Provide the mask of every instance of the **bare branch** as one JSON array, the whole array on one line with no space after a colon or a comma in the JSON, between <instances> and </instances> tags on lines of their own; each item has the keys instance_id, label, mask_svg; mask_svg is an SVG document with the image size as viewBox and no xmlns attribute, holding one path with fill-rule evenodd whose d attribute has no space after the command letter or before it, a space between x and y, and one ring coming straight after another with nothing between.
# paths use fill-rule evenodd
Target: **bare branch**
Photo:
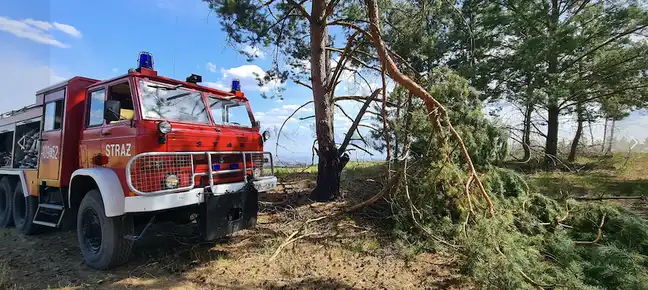
<instances>
[{"instance_id":1,"label":"bare branch","mask_svg":"<svg viewBox=\"0 0 648 290\"><path fill-rule=\"evenodd\" d=\"M348 57L359 63L363 66L369 69L371 69L379 72L381 71L380 68L373 66L370 65L354 56L350 55L346 57ZM344 50L343 50L336 48L331 47L327 47L324 49L328 50L341 53L344 53Z\"/></svg>"},{"instance_id":2,"label":"bare branch","mask_svg":"<svg viewBox=\"0 0 648 290\"><path fill-rule=\"evenodd\" d=\"M297 79L296 79L292 81L296 82L295 83L306 87L312 90L313 89L311 85L305 83Z\"/></svg>"},{"instance_id":3,"label":"bare branch","mask_svg":"<svg viewBox=\"0 0 648 290\"><path fill-rule=\"evenodd\" d=\"M279 160L278 150L279 144L279 140L281 136L281 133L284 127L288 120L294 116L299 110L311 103L313 103L313 101L308 101L296 109L295 109L293 113L286 118L283 122L278 132L276 143L275 152L276 159Z\"/></svg>"},{"instance_id":4,"label":"bare branch","mask_svg":"<svg viewBox=\"0 0 648 290\"><path fill-rule=\"evenodd\" d=\"M333 90L337 84L340 76L346 63L346 59L347 55L351 49L353 42L359 33L360 32L356 32L350 36L347 40L347 43L338 61L330 83L327 91L329 92L333 92Z\"/></svg>"},{"instance_id":5,"label":"bare branch","mask_svg":"<svg viewBox=\"0 0 648 290\"><path fill-rule=\"evenodd\" d=\"M380 129L376 127L370 126L372 125L364 124L360 124L357 126L361 127L365 127L371 129L375 131L380 132Z\"/></svg>"},{"instance_id":6,"label":"bare branch","mask_svg":"<svg viewBox=\"0 0 648 290\"><path fill-rule=\"evenodd\" d=\"M325 18L327 18L332 15L333 12L335 8L338 4L339 0L332 0L327 6L325 12Z\"/></svg>"},{"instance_id":7,"label":"bare branch","mask_svg":"<svg viewBox=\"0 0 648 290\"><path fill-rule=\"evenodd\" d=\"M375 155L369 151L368 150L357 145L353 143L350 143L349 146L352 146L362 151L363 151L371 156Z\"/></svg>"},{"instance_id":8,"label":"bare branch","mask_svg":"<svg viewBox=\"0 0 648 290\"><path fill-rule=\"evenodd\" d=\"M360 102L365 101L371 97L363 96L338 96L334 98L335 103L337 101L342 101L349 100L356 101ZM394 102L387 101L386 104L391 107L397 107L397 106ZM382 102L382 100L377 98L373 98L372 101L377 102Z\"/></svg>"},{"instance_id":9,"label":"bare branch","mask_svg":"<svg viewBox=\"0 0 648 290\"><path fill-rule=\"evenodd\" d=\"M373 99L375 99L378 93L380 93L381 89L376 89L363 105L360 110L352 124L349 128L346 135L344 140L339 148L340 154L343 154L350 142L353 132L357 130L358 125L362 119L366 110L367 110Z\"/></svg>"},{"instance_id":10,"label":"bare branch","mask_svg":"<svg viewBox=\"0 0 648 290\"><path fill-rule=\"evenodd\" d=\"M328 26L341 26L353 29L360 32L370 40L372 39L372 37L370 33L366 30L355 24L341 20L336 20L331 22L327 23Z\"/></svg>"},{"instance_id":11,"label":"bare branch","mask_svg":"<svg viewBox=\"0 0 648 290\"><path fill-rule=\"evenodd\" d=\"M310 115L312 116L303 117L299 118L300 122L302 120L305 120L310 119L315 117L315 115Z\"/></svg>"},{"instance_id":12,"label":"bare branch","mask_svg":"<svg viewBox=\"0 0 648 290\"><path fill-rule=\"evenodd\" d=\"M298 3L293 0L288 0L289 3L293 5L294 8L298 9L302 16L311 21L311 16L306 10L303 5L308 0L304 0L299 3Z\"/></svg>"},{"instance_id":13,"label":"bare branch","mask_svg":"<svg viewBox=\"0 0 648 290\"><path fill-rule=\"evenodd\" d=\"M603 213L601 221L598 227L597 234L596 238L592 241L576 241L575 244L578 245L596 245L600 240L602 236L602 228L604 225L606 217L606 213Z\"/></svg>"}]
</instances>

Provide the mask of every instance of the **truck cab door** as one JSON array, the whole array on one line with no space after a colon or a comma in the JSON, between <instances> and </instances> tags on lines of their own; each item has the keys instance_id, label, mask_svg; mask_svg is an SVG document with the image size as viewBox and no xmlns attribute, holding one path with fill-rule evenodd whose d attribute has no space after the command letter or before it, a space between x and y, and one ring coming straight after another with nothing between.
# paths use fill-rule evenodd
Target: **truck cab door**
<instances>
[{"instance_id":1,"label":"truck cab door","mask_svg":"<svg viewBox=\"0 0 648 290\"><path fill-rule=\"evenodd\" d=\"M128 80L120 80L116 82L108 85L107 96L107 100L117 100L120 104L120 120L111 122L105 121L100 134L102 137L102 149L107 157L107 167L121 169L116 171L120 178L125 177L120 175L125 172L124 170L129 161L136 153L136 135L137 131L134 125L136 113L131 86Z\"/></svg>"},{"instance_id":2,"label":"truck cab door","mask_svg":"<svg viewBox=\"0 0 648 290\"><path fill-rule=\"evenodd\" d=\"M38 178L40 179L53 180L58 180L60 171L61 144L65 114L64 102L65 98L65 89L63 89L45 96L44 112L42 119L42 129L41 131Z\"/></svg>"},{"instance_id":3,"label":"truck cab door","mask_svg":"<svg viewBox=\"0 0 648 290\"><path fill-rule=\"evenodd\" d=\"M84 123L84 130L82 133L79 153L80 163L80 167L84 168L95 167L103 165L103 161L102 154L105 154L101 149L102 138L101 133L104 121L103 115L104 111L104 105L106 94L105 88L102 87L98 88L89 89L86 99L86 111Z\"/></svg>"}]
</instances>

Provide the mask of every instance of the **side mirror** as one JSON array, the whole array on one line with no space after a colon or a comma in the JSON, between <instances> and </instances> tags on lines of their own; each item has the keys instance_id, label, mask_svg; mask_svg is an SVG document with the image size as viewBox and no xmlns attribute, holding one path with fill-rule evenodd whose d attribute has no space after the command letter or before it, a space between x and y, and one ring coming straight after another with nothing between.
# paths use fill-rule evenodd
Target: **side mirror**
<instances>
[{"instance_id":1,"label":"side mirror","mask_svg":"<svg viewBox=\"0 0 648 290\"><path fill-rule=\"evenodd\" d=\"M104 103L104 119L108 122L119 121L120 119L120 102L117 100L106 100Z\"/></svg>"},{"instance_id":2,"label":"side mirror","mask_svg":"<svg viewBox=\"0 0 648 290\"><path fill-rule=\"evenodd\" d=\"M262 137L264 142L268 140L270 137L270 132L268 131L264 131L262 135Z\"/></svg>"},{"instance_id":3,"label":"side mirror","mask_svg":"<svg viewBox=\"0 0 648 290\"><path fill-rule=\"evenodd\" d=\"M261 122L260 121L256 121L256 124L255 124L257 128L260 128L261 126Z\"/></svg>"}]
</instances>

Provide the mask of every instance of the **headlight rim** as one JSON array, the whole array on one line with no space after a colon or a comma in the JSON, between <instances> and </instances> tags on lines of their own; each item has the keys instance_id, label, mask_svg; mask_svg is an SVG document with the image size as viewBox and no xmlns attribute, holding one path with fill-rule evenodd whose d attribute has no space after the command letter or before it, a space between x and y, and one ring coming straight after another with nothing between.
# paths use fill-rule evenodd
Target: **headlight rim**
<instances>
[{"instance_id":1,"label":"headlight rim","mask_svg":"<svg viewBox=\"0 0 648 290\"><path fill-rule=\"evenodd\" d=\"M166 189L170 190L179 188L180 186L181 181L179 176L177 174L171 173L167 173L169 174L166 174L163 180L163 181L165 188ZM175 178L175 185L170 185L170 181L169 178Z\"/></svg>"},{"instance_id":2,"label":"headlight rim","mask_svg":"<svg viewBox=\"0 0 648 290\"><path fill-rule=\"evenodd\" d=\"M170 133L173 129L173 126L167 121L162 121L158 123L158 132L164 135L166 135ZM166 129L167 128L169 129Z\"/></svg>"}]
</instances>

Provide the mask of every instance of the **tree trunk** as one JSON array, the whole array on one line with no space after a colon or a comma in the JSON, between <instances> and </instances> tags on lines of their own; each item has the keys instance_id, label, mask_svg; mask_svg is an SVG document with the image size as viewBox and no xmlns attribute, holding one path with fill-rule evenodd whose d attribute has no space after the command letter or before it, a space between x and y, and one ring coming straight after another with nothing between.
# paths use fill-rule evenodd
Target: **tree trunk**
<instances>
[{"instance_id":1,"label":"tree trunk","mask_svg":"<svg viewBox=\"0 0 648 290\"><path fill-rule=\"evenodd\" d=\"M607 136L608 119L606 116L604 126L604 132L603 139L601 145L601 153L604 153L605 149L606 140Z\"/></svg>"},{"instance_id":2,"label":"tree trunk","mask_svg":"<svg viewBox=\"0 0 648 290\"><path fill-rule=\"evenodd\" d=\"M612 147L614 140L615 122L616 122L615 118L612 118L612 123L610 131L609 138L608 147L606 151L606 155L612 153Z\"/></svg>"},{"instance_id":3,"label":"tree trunk","mask_svg":"<svg viewBox=\"0 0 648 290\"><path fill-rule=\"evenodd\" d=\"M558 105L558 101L557 96L553 95L556 92L549 92L548 113L548 128L545 149L545 164L548 166L553 163L552 157L557 157L558 137L559 119L560 109ZM550 23L548 23L549 33L549 37L553 40L551 49L555 50L554 46L556 42L554 38L557 38L557 28L559 21L559 0L551 0L551 8ZM547 71L549 75L549 81L553 83L557 82L558 62L558 53L550 53L548 57L548 67ZM555 87L550 85L549 87Z\"/></svg>"},{"instance_id":4,"label":"tree trunk","mask_svg":"<svg viewBox=\"0 0 648 290\"><path fill-rule=\"evenodd\" d=\"M558 135L559 121L558 121L560 110L557 105L551 105L548 109L548 126L546 142L545 149L545 153L548 155L557 157L558 139ZM547 164L551 163L552 165L551 157L546 156Z\"/></svg>"},{"instance_id":5,"label":"tree trunk","mask_svg":"<svg viewBox=\"0 0 648 290\"><path fill-rule=\"evenodd\" d=\"M319 157L317 183L316 187L311 194L311 199L322 202L334 200L339 197L340 177L340 173L342 168L346 162L340 159L340 155L335 145L333 126L333 103L332 92L327 92L327 86L328 62L325 48L329 40L325 14L327 3L325 0L321 0L312 2L311 23L310 29L311 35L311 73L316 125L316 130L318 145L318 155Z\"/></svg>"},{"instance_id":6,"label":"tree trunk","mask_svg":"<svg viewBox=\"0 0 648 290\"><path fill-rule=\"evenodd\" d=\"M573 140L571 145L570 152L568 159L568 161L573 162L575 161L578 146L581 139L583 128L584 118L583 113L582 106L579 105L577 108L577 129Z\"/></svg>"},{"instance_id":7,"label":"tree trunk","mask_svg":"<svg viewBox=\"0 0 648 290\"><path fill-rule=\"evenodd\" d=\"M531 157L530 143L531 129L531 115L533 110L533 106L531 104L527 104L527 106L524 117L523 132L523 144L524 155L523 160L529 160Z\"/></svg>"}]
</instances>

